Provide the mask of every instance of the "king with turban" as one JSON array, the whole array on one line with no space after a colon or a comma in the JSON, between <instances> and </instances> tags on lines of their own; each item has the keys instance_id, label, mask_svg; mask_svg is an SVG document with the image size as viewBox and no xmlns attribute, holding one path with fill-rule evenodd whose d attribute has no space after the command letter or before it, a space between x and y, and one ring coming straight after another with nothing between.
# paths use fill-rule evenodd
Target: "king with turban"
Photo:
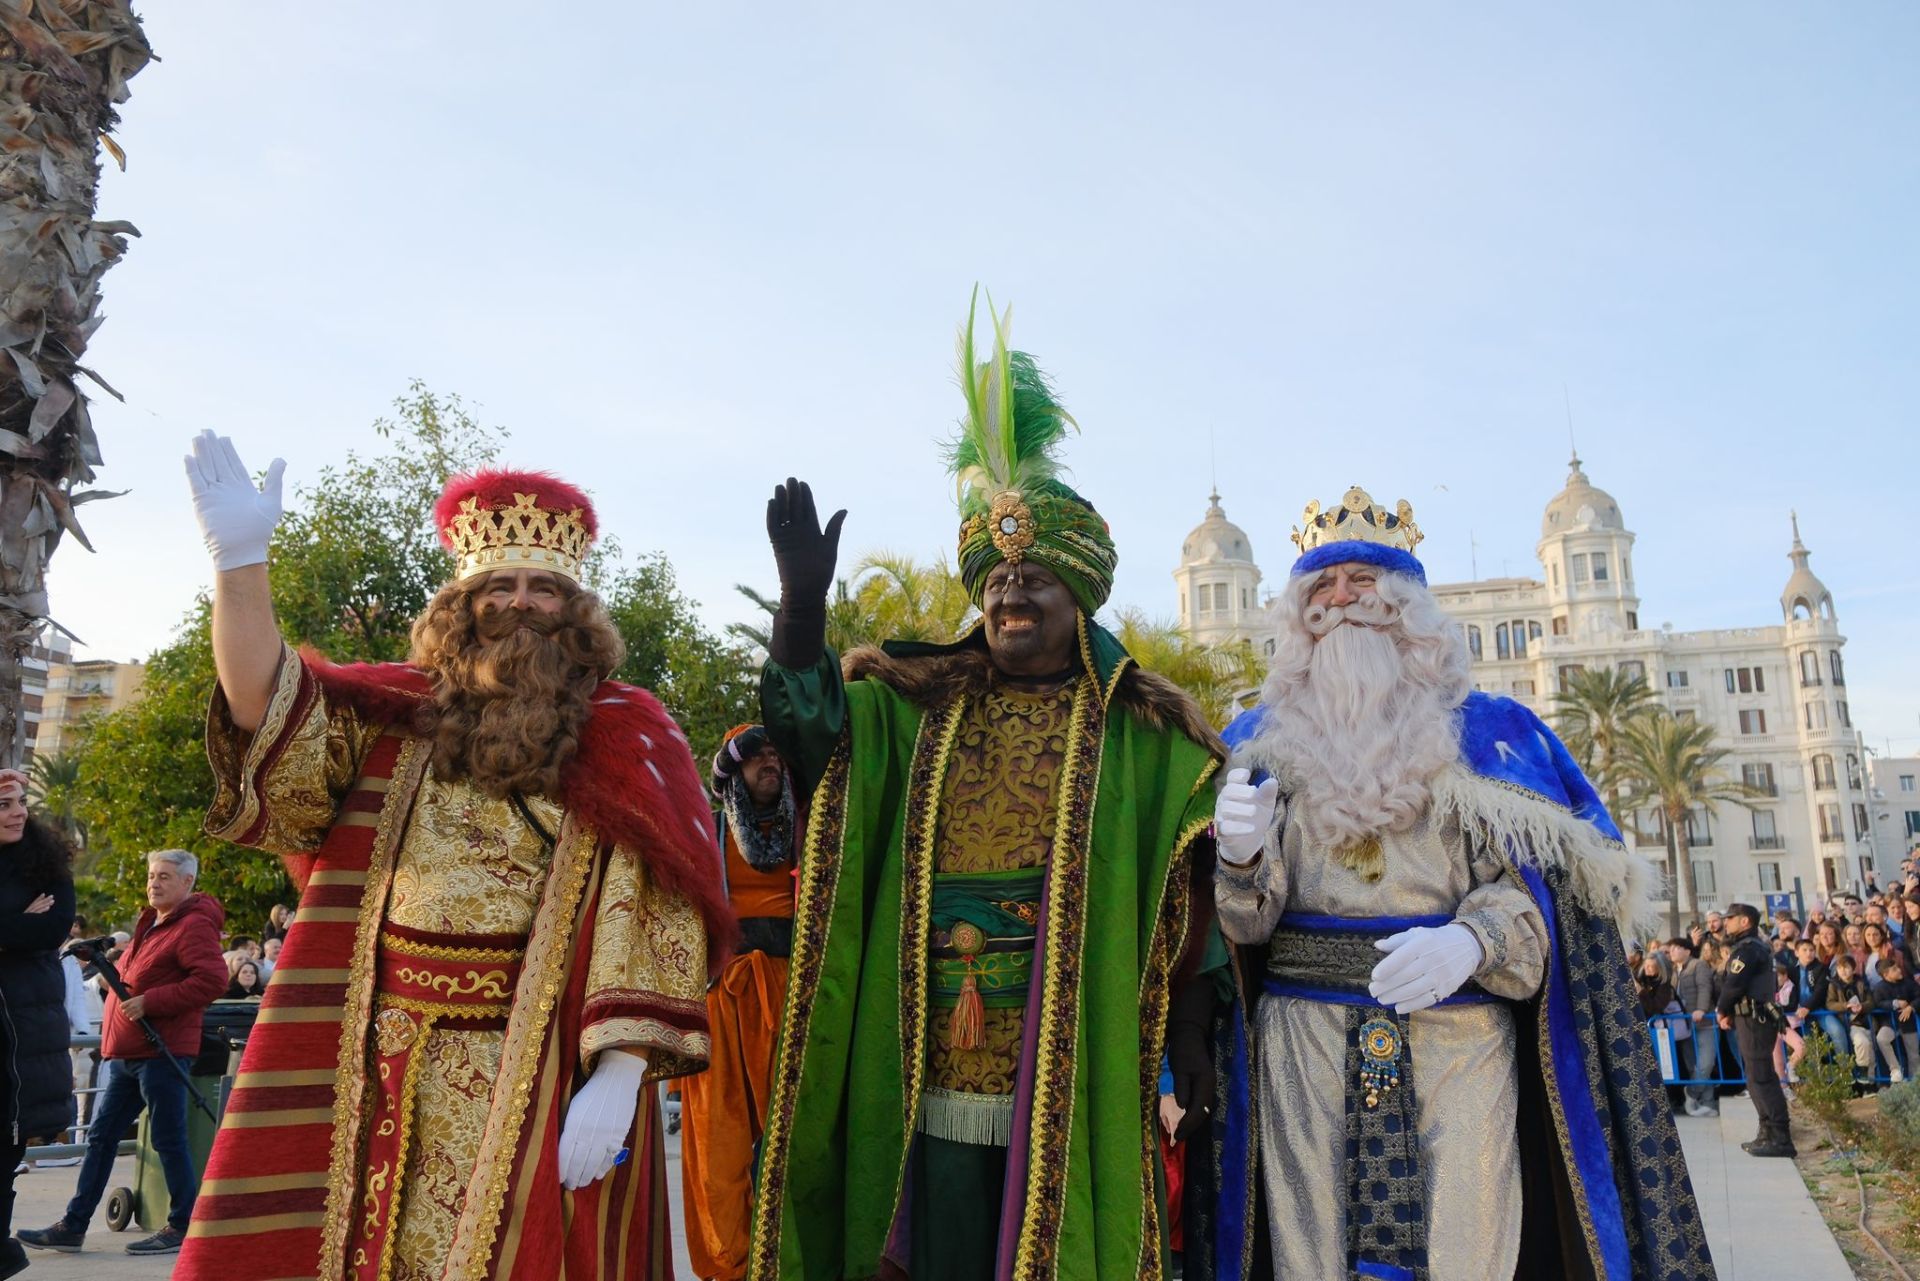
<instances>
[{"instance_id":1,"label":"king with turban","mask_svg":"<svg viewBox=\"0 0 1920 1281\"><path fill-rule=\"evenodd\" d=\"M1211 1079L1204 1038L1214 985L1204 966L1213 774L1222 749L1194 703L1168 681L1140 669L1094 615L1108 597L1116 558L1105 520L1057 476L1052 451L1071 422L1029 356L1006 348L1004 318L996 316L993 356L975 360L972 316L962 333L960 375L968 410L950 455L962 483L959 567L979 620L954 644L894 643L837 654L826 644L826 606L843 512L821 528L808 487L793 480L778 488L767 512L782 594L761 692L764 723L812 805L799 876L788 995L771 1095L749 1276L767 1278L909 1276L915 1280L1166 1275L1165 1179L1154 1122L1163 1052L1192 1118L1205 1118Z\"/></svg>"},{"instance_id":2,"label":"king with turban","mask_svg":"<svg viewBox=\"0 0 1920 1281\"><path fill-rule=\"evenodd\" d=\"M671 1270L664 1155L651 1082L701 1069L711 1049L704 984L733 927L715 858L711 815L684 735L648 692L609 679L625 650L600 601L579 579L597 525L587 496L547 473L491 471L453 478L433 515L455 570L414 625L408 662L340 667L285 646L273 618L265 559L279 510L280 464L257 489L228 441L202 435L187 466L196 509L217 570L212 629L219 678L206 729L216 788L208 832L283 857L302 897L235 1080L175 1276L205 1281L308 1277L337 1281L660 1278Z\"/></svg>"}]
</instances>

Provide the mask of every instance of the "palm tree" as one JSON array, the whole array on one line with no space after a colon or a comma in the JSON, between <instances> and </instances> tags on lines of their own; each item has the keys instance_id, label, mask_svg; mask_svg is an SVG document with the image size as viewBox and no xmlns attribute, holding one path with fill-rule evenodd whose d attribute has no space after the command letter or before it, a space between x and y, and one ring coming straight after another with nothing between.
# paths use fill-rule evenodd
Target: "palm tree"
<instances>
[{"instance_id":1,"label":"palm tree","mask_svg":"<svg viewBox=\"0 0 1920 1281\"><path fill-rule=\"evenodd\" d=\"M839 578L827 602L827 643L839 652L892 639L944 643L959 639L973 623L977 611L958 573L943 559L925 567L909 557L879 551L861 558L848 577ZM768 623L759 618L751 622L729 624L726 632L764 651L771 640ZM778 608L778 600L748 585L736 584L736 591L753 603L758 614L768 621Z\"/></svg>"},{"instance_id":2,"label":"palm tree","mask_svg":"<svg viewBox=\"0 0 1920 1281\"><path fill-rule=\"evenodd\" d=\"M25 755L22 668L49 619L45 565L65 533L88 545L74 512L80 504L109 494L86 488L103 460L78 381L83 374L111 393L113 389L79 362L101 318L97 312L101 277L125 252L132 224L94 220L99 173L95 140L122 158L107 132L118 122L114 105L128 98L127 82L153 56L128 0L64 0L36 5L9 4L0 27L0 116L6 123L0 162L0 343L9 359L0 360L0 763L15 764Z\"/></svg>"},{"instance_id":3,"label":"palm tree","mask_svg":"<svg viewBox=\"0 0 1920 1281\"><path fill-rule=\"evenodd\" d=\"M1259 686L1265 675L1265 663L1245 640L1212 646L1194 641L1184 628L1174 622L1152 619L1136 607L1119 611L1116 634L1136 662L1178 684L1198 702L1210 723L1222 727L1239 709L1240 695Z\"/></svg>"},{"instance_id":4,"label":"palm tree","mask_svg":"<svg viewBox=\"0 0 1920 1281\"><path fill-rule=\"evenodd\" d=\"M1643 676L1629 676L1611 667L1596 667L1571 673L1554 697L1554 727L1606 802L1617 822L1622 819L1621 798L1629 782L1622 740L1632 726L1662 709Z\"/></svg>"},{"instance_id":5,"label":"palm tree","mask_svg":"<svg viewBox=\"0 0 1920 1281\"><path fill-rule=\"evenodd\" d=\"M78 846L84 848L87 842L87 826L76 812L81 771L81 757L77 751L63 751L53 753L37 752L30 761L28 772L28 798L34 809Z\"/></svg>"},{"instance_id":6,"label":"palm tree","mask_svg":"<svg viewBox=\"0 0 1920 1281\"><path fill-rule=\"evenodd\" d=\"M1693 809L1728 802L1748 808L1754 791L1722 771L1730 750L1717 746L1717 734L1709 724L1679 718L1663 710L1636 718L1624 729L1619 746L1629 787L1625 800L1634 810L1650 805L1660 812L1669 838L1678 894L1670 894L1670 928L1677 936L1683 919L1692 919L1696 908L1687 822Z\"/></svg>"}]
</instances>

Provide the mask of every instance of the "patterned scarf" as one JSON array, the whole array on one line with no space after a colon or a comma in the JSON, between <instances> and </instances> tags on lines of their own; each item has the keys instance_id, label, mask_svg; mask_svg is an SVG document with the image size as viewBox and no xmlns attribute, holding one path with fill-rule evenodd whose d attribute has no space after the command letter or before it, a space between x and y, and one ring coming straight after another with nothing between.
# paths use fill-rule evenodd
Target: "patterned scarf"
<instances>
[{"instance_id":1,"label":"patterned scarf","mask_svg":"<svg viewBox=\"0 0 1920 1281\"><path fill-rule=\"evenodd\" d=\"M754 805L743 777L735 775L728 779L720 798L727 822L743 857L752 868L764 873L792 860L795 846L796 810L790 778L783 770L780 796L770 815L759 811Z\"/></svg>"}]
</instances>

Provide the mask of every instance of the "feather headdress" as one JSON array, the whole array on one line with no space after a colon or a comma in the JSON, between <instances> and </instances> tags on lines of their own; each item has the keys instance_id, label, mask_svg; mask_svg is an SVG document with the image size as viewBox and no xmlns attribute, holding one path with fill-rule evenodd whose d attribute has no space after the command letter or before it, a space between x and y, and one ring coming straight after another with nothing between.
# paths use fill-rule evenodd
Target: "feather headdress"
<instances>
[{"instance_id":1,"label":"feather headdress","mask_svg":"<svg viewBox=\"0 0 1920 1281\"><path fill-rule=\"evenodd\" d=\"M1060 576L1090 616L1110 593L1117 558L1107 525L1090 503L1059 479L1058 444L1079 425L1058 401L1048 380L1031 356L1006 345L1012 307L996 313L989 294L989 315L995 333L991 358L978 359L975 338L979 291L977 287L958 340L958 374L967 406L958 434L948 445L948 461L955 474L962 521L958 552L962 577L977 604L987 575L998 563L1034 559Z\"/></svg>"}]
</instances>

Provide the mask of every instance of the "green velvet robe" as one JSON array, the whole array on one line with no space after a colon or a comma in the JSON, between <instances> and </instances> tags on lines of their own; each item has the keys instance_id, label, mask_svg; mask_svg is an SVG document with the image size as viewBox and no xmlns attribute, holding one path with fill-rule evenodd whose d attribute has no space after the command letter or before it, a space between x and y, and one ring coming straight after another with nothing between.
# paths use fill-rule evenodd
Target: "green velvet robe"
<instances>
[{"instance_id":1,"label":"green velvet robe","mask_svg":"<svg viewBox=\"0 0 1920 1281\"><path fill-rule=\"evenodd\" d=\"M772 1089L750 1257L750 1278L865 1278L877 1275L899 1212L926 1062L928 939L937 807L960 709L984 687L988 666L978 631L954 647L896 645L850 654L845 675L831 650L807 672L768 664L762 678L763 719L802 788L815 788L800 874L790 984ZM1210 918L1212 786L1220 747L1189 698L1163 679L1138 669L1110 633L1082 622L1081 661L1099 679L1083 682L1072 713L1028 1019L1028 1054L1016 1105L999 1276L1093 1281L1165 1275L1164 1186L1154 1127L1170 983L1201 952L1188 909Z\"/></svg>"}]
</instances>

